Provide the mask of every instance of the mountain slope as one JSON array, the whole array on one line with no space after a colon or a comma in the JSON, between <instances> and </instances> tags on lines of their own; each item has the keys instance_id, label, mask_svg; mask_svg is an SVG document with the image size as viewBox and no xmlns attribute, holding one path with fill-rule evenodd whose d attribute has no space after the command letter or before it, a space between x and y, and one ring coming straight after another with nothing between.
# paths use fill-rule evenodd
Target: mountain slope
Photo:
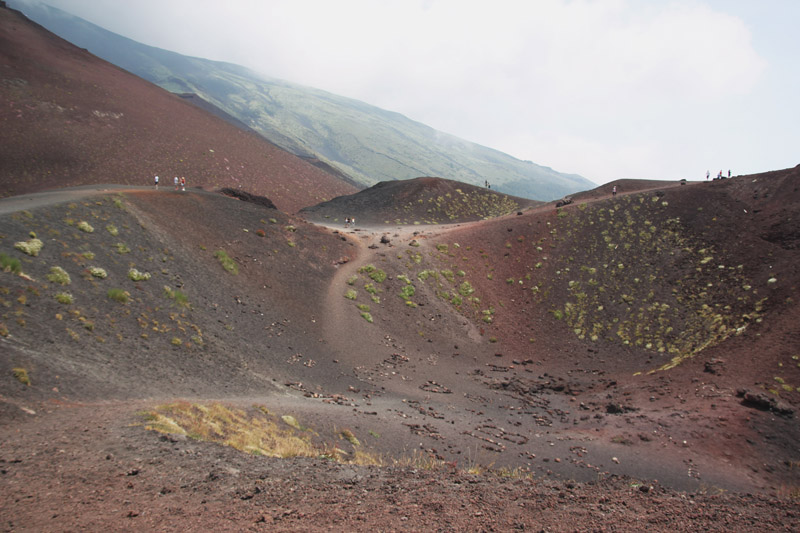
<instances>
[{"instance_id":1,"label":"mountain slope","mask_svg":"<svg viewBox=\"0 0 800 533\"><path fill-rule=\"evenodd\" d=\"M183 99L104 61L56 36L12 10L4 8L0 10L0 60L4 66L0 95L6 104L0 109L0 177L3 183L2 195L13 195L55 187L99 183L152 184L154 175L161 176L163 186L170 186L173 176L185 176L190 187L242 187L251 192L268 196L282 209L288 212L357 190L353 186L277 147L255 134L246 132L188 103Z\"/></svg>"},{"instance_id":2,"label":"mountain slope","mask_svg":"<svg viewBox=\"0 0 800 533\"><path fill-rule=\"evenodd\" d=\"M275 143L301 156L313 155L339 169L363 184L371 185L381 181L436 176L482 186L487 181L504 193L540 200L552 200L583 189L592 188L594 184L580 176L559 173L550 168L519 160L501 152L448 135L395 113L319 90L264 77L239 66L189 57L143 45L105 30L51 7L12 1L35 20L61 36L138 75L176 93L195 93L234 116Z\"/></svg>"}]
</instances>

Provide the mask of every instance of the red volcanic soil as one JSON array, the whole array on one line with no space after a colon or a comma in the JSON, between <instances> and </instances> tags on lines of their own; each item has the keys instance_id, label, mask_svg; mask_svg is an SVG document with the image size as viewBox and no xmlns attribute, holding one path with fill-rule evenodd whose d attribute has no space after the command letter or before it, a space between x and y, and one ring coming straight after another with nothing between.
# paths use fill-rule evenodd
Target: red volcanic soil
<instances>
[{"instance_id":1,"label":"red volcanic soil","mask_svg":"<svg viewBox=\"0 0 800 533\"><path fill-rule=\"evenodd\" d=\"M799 384L796 233L798 169L709 183L680 184L574 202L558 211L553 204L525 209L497 219L448 225L317 226L268 207L267 200L242 195L242 200L205 192L123 188L68 190L0 201L0 252L19 260L26 277L0 272L0 347L0 517L5 530L80 528L270 530L390 529L579 530L648 528L658 530L797 530L800 523L796 410ZM317 436L352 455L360 449L407 461L381 467L334 463L328 459L275 459L246 454L209 442L144 430L142 412L178 400L207 405L215 401L257 415L261 406L278 415L291 414ZM408 218L429 217L425 189L400 194L418 208ZM28 256L14 247L34 234L45 244L37 257ZM234 259L239 274L226 273L215 254L221 249ZM57 265L73 278L66 287L48 279ZM110 288L126 289L131 299L124 305L106 296ZM694 356L667 370L675 348ZM72 305L59 304L53 297L64 290L75 296ZM180 290L191 305L180 308L168 297ZM14 379L13 368L27 369L31 386ZM146 282L129 280L130 268L151 274ZM357 446L341 438L345 427L362 442ZM108 271L104 280L89 274L94 265ZM77 227L82 220L94 226L91 234Z\"/></svg>"},{"instance_id":2,"label":"red volcanic soil","mask_svg":"<svg viewBox=\"0 0 800 533\"><path fill-rule=\"evenodd\" d=\"M353 186L271 144L255 134L246 132L162 89L106 62L50 33L12 9L0 8L0 175L3 181L0 196L10 196L54 188L110 182L133 185L151 185L156 174L160 176L162 186L170 187L174 176L186 178L189 186L209 189L232 187L268 197L283 211L290 212L356 190Z\"/></svg>"}]
</instances>

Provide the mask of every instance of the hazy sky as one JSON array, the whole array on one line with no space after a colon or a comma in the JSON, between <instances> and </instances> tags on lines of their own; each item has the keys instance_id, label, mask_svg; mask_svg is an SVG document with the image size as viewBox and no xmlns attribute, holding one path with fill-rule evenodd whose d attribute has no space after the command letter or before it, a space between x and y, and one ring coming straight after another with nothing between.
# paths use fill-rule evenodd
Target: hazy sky
<instances>
[{"instance_id":1,"label":"hazy sky","mask_svg":"<svg viewBox=\"0 0 800 533\"><path fill-rule=\"evenodd\" d=\"M800 162L800 0L214 0L48 0L44 2L140 42L185 54L236 63L273 77L330 91L398 112L437 129L564 172L578 173L600 184L617 178L704 179L706 171L732 170L734 175L791 167Z\"/></svg>"}]
</instances>

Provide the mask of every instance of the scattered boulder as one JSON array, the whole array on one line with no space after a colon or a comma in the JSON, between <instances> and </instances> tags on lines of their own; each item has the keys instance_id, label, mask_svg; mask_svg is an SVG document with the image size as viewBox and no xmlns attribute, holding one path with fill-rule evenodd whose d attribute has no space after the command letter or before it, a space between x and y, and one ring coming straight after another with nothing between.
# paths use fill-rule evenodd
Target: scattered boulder
<instances>
[{"instance_id":1,"label":"scattered boulder","mask_svg":"<svg viewBox=\"0 0 800 533\"><path fill-rule=\"evenodd\" d=\"M793 417L794 412L793 408L762 391L751 391L744 389L739 389L736 395L742 399L742 405L764 411L770 411L782 416L789 417Z\"/></svg>"},{"instance_id":2,"label":"scattered boulder","mask_svg":"<svg viewBox=\"0 0 800 533\"><path fill-rule=\"evenodd\" d=\"M724 360L720 358L716 358L705 362L704 367L704 372L710 373L716 375L720 375L724 368Z\"/></svg>"}]
</instances>

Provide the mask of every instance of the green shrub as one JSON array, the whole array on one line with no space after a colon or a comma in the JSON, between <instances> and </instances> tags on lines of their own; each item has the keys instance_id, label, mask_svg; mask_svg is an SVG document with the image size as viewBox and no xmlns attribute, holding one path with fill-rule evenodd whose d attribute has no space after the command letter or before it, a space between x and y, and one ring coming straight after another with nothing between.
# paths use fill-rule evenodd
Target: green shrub
<instances>
[{"instance_id":1,"label":"green shrub","mask_svg":"<svg viewBox=\"0 0 800 533\"><path fill-rule=\"evenodd\" d=\"M77 226L80 230L87 233L91 233L94 232L94 229L88 222L84 221L80 221Z\"/></svg>"},{"instance_id":2,"label":"green shrub","mask_svg":"<svg viewBox=\"0 0 800 533\"><path fill-rule=\"evenodd\" d=\"M101 279L105 279L107 277L107 273L104 268L96 267L89 267L89 269L88 270L93 277Z\"/></svg>"},{"instance_id":3,"label":"green shrub","mask_svg":"<svg viewBox=\"0 0 800 533\"><path fill-rule=\"evenodd\" d=\"M353 289L350 289L345 293L344 297L351 300L355 300L357 297L357 291Z\"/></svg>"},{"instance_id":4,"label":"green shrub","mask_svg":"<svg viewBox=\"0 0 800 533\"><path fill-rule=\"evenodd\" d=\"M123 304L128 302L130 298L130 294L122 289L116 288L112 288L114 289L109 289L107 294L109 298L113 300Z\"/></svg>"},{"instance_id":5,"label":"green shrub","mask_svg":"<svg viewBox=\"0 0 800 533\"><path fill-rule=\"evenodd\" d=\"M165 297L173 300L175 305L179 307L190 307L187 295L179 290L174 290L167 286L164 286L164 291Z\"/></svg>"},{"instance_id":6,"label":"green shrub","mask_svg":"<svg viewBox=\"0 0 800 533\"><path fill-rule=\"evenodd\" d=\"M20 273L21 271L21 262L16 258L7 255L3 253L0 253L0 268L3 272Z\"/></svg>"},{"instance_id":7,"label":"green shrub","mask_svg":"<svg viewBox=\"0 0 800 533\"><path fill-rule=\"evenodd\" d=\"M130 248L125 244L120 242L121 243L117 243L114 246L119 254L125 254L130 252Z\"/></svg>"},{"instance_id":8,"label":"green shrub","mask_svg":"<svg viewBox=\"0 0 800 533\"><path fill-rule=\"evenodd\" d=\"M238 266L234 259L229 256L224 250L220 249L215 252L214 255L219 261L225 270L234 275L238 274Z\"/></svg>"},{"instance_id":9,"label":"green shrub","mask_svg":"<svg viewBox=\"0 0 800 533\"><path fill-rule=\"evenodd\" d=\"M358 279L358 277L357 275L353 275L347 280L347 284L352 286L352 284L353 286Z\"/></svg>"},{"instance_id":10,"label":"green shrub","mask_svg":"<svg viewBox=\"0 0 800 533\"><path fill-rule=\"evenodd\" d=\"M52 282L62 285L68 285L71 283L71 279L68 273L62 268L58 266L53 266L55 267L51 267L50 272L47 276L47 279Z\"/></svg>"},{"instance_id":11,"label":"green shrub","mask_svg":"<svg viewBox=\"0 0 800 533\"><path fill-rule=\"evenodd\" d=\"M55 295L55 298L59 303L69 305L74 303L74 298L70 293L64 292L60 292Z\"/></svg>"},{"instance_id":12,"label":"green shrub","mask_svg":"<svg viewBox=\"0 0 800 533\"><path fill-rule=\"evenodd\" d=\"M387 275L386 274L383 270L379 269L376 269L368 275L374 281L378 283L382 282L386 279Z\"/></svg>"},{"instance_id":13,"label":"green shrub","mask_svg":"<svg viewBox=\"0 0 800 533\"><path fill-rule=\"evenodd\" d=\"M27 241L17 242L14 244L15 249L19 250L26 254L34 257L38 256L39 253L43 246L43 242L37 238L32 238Z\"/></svg>"},{"instance_id":14,"label":"green shrub","mask_svg":"<svg viewBox=\"0 0 800 533\"><path fill-rule=\"evenodd\" d=\"M400 291L400 297L404 300L408 301L414 296L415 292L415 287L409 284L402 287Z\"/></svg>"},{"instance_id":15,"label":"green shrub","mask_svg":"<svg viewBox=\"0 0 800 533\"><path fill-rule=\"evenodd\" d=\"M15 379L16 379L21 383L27 386L31 386L31 381L26 369L18 367L12 369L12 373Z\"/></svg>"},{"instance_id":16,"label":"green shrub","mask_svg":"<svg viewBox=\"0 0 800 533\"><path fill-rule=\"evenodd\" d=\"M372 323L373 323L373 319L370 313L365 311L366 312L361 312L361 315L367 322Z\"/></svg>"},{"instance_id":17,"label":"green shrub","mask_svg":"<svg viewBox=\"0 0 800 533\"><path fill-rule=\"evenodd\" d=\"M134 268L131 268L128 273L128 277L133 281L146 281L150 279L151 275L149 272L141 272Z\"/></svg>"},{"instance_id":18,"label":"green shrub","mask_svg":"<svg viewBox=\"0 0 800 533\"><path fill-rule=\"evenodd\" d=\"M117 236L119 232L117 227L112 224L110 224L106 226L107 231L113 236Z\"/></svg>"},{"instance_id":19,"label":"green shrub","mask_svg":"<svg viewBox=\"0 0 800 533\"><path fill-rule=\"evenodd\" d=\"M458 290L460 294L464 297L468 297L469 296L475 292L475 290L468 281L463 281L465 282L461 283Z\"/></svg>"}]
</instances>

